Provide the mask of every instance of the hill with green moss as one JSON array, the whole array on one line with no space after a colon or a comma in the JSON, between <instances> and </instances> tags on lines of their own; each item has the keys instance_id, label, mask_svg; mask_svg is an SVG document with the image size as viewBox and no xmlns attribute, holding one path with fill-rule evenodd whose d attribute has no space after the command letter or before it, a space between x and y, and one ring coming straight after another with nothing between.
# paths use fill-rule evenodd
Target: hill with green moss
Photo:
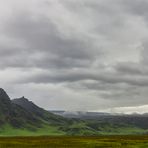
<instances>
[{"instance_id":1,"label":"hill with green moss","mask_svg":"<svg viewBox=\"0 0 148 148\"><path fill-rule=\"evenodd\" d=\"M54 114L39 107L24 97L12 100L10 100L10 99L6 92L2 89L0 89L0 136L29 136L52 135L88 135L86 136L93 135L114 135L143 134L147 134L148 132L148 116L146 115L117 116L107 115L103 116L103 115L96 118L67 118L57 115Z\"/></svg>"},{"instance_id":2,"label":"hill with green moss","mask_svg":"<svg viewBox=\"0 0 148 148\"><path fill-rule=\"evenodd\" d=\"M21 134L22 132L22 135L26 133L35 134L50 134L50 130L51 132L51 134L63 134L64 132L59 130L58 128L62 126L64 126L68 124L71 124L72 121L70 120L54 114L47 111L37 106L33 103L26 99L24 97L19 99L11 100L10 99L6 92L1 88L0 91L0 135L4 135L8 133L8 135L12 133L17 133ZM24 103L24 104L21 104L21 102ZM37 133L35 132L38 131Z\"/></svg>"}]
</instances>

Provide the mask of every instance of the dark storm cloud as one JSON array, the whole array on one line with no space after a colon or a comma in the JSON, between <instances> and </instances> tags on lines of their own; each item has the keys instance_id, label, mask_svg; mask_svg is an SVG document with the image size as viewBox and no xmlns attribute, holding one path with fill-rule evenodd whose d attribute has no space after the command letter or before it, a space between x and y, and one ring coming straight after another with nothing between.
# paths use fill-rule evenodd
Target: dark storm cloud
<instances>
[{"instance_id":1,"label":"dark storm cloud","mask_svg":"<svg viewBox=\"0 0 148 148\"><path fill-rule=\"evenodd\" d=\"M70 70L72 71L64 71L66 72L58 71L52 73L52 74L49 72L46 73L46 72L40 74L36 74L30 77L23 80L22 82L26 82L41 83L57 83L74 82L78 82L82 80L92 80L100 82L102 82L110 84L117 84L124 83L129 85L142 86L148 86L148 77L146 76L140 75L137 76L135 72L135 76L131 73L134 71L130 69L128 72L129 74L130 75L125 75L125 71L122 73L121 74L122 69L120 69L120 73L116 72L105 73L105 72L102 73L98 71L99 72L95 71L91 72L87 71L83 71L79 70L77 72ZM139 71L136 69L133 70L139 73ZM127 66L126 68L128 71L128 68ZM125 67L123 68L125 69ZM126 72L127 74L127 71Z\"/></svg>"},{"instance_id":2,"label":"dark storm cloud","mask_svg":"<svg viewBox=\"0 0 148 148\"><path fill-rule=\"evenodd\" d=\"M16 55L13 60L17 62L16 67L20 66L18 67L32 66L41 68L41 67L45 68L52 67L66 68L67 67L87 66L92 63L95 59L101 55L101 52L96 49L91 42L84 41L86 40L84 39L80 40L76 38L67 38L57 30L56 26L47 18L40 18L40 17L34 20L32 17L29 17L25 14L20 15L19 13L19 16L13 18L5 27L6 31L5 33L9 36L11 36L17 39L17 38L26 44L26 47L23 47ZM33 58L36 53L40 57ZM21 60L26 60L31 62L23 62L22 64ZM11 65L13 66L11 67L15 67L15 63ZM10 51L8 51L9 53L5 53L9 55ZM24 49L26 54L23 53ZM15 49L12 50L15 52ZM6 65L7 67L7 63L5 63ZM8 64L8 66L12 66L10 65Z\"/></svg>"},{"instance_id":3,"label":"dark storm cloud","mask_svg":"<svg viewBox=\"0 0 148 148\"><path fill-rule=\"evenodd\" d=\"M145 65L135 63L131 62L126 62L122 63L118 63L115 67L117 71L121 74L128 75L132 75L130 76L134 75L138 75L141 76L139 75L144 76L144 75L147 76L148 74L148 67Z\"/></svg>"},{"instance_id":4,"label":"dark storm cloud","mask_svg":"<svg viewBox=\"0 0 148 148\"><path fill-rule=\"evenodd\" d=\"M133 14L134 15L138 15L147 19L147 15L148 17L147 13L148 5L148 1L144 0L135 0L134 2L132 1L126 0L122 0L123 5L126 6L127 10Z\"/></svg>"}]
</instances>

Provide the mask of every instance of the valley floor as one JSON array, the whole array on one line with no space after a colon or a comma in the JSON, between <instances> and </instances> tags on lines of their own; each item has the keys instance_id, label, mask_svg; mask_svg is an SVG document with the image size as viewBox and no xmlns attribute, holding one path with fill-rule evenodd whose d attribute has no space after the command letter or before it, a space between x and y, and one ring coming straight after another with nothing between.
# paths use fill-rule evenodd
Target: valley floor
<instances>
[{"instance_id":1,"label":"valley floor","mask_svg":"<svg viewBox=\"0 0 148 148\"><path fill-rule=\"evenodd\" d=\"M43 136L41 137L1 137L0 140L0 148L148 148L148 136L109 136L91 137L74 137L62 136L56 137L52 136L52 137Z\"/></svg>"}]
</instances>

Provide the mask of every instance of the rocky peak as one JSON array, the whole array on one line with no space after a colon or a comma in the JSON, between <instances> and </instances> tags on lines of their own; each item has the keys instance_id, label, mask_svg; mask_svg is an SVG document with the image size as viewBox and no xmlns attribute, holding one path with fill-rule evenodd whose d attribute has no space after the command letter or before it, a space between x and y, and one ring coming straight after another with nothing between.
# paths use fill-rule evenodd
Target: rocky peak
<instances>
[{"instance_id":1,"label":"rocky peak","mask_svg":"<svg viewBox=\"0 0 148 148\"><path fill-rule=\"evenodd\" d=\"M5 102L6 103L10 103L11 102L9 96L7 94L4 90L5 89L0 88L0 103Z\"/></svg>"}]
</instances>

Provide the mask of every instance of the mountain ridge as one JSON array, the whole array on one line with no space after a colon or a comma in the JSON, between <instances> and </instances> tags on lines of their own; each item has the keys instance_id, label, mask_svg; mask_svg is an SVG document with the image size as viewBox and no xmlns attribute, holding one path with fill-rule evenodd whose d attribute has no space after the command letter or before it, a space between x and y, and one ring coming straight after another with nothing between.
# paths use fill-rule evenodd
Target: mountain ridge
<instances>
[{"instance_id":1,"label":"mountain ridge","mask_svg":"<svg viewBox=\"0 0 148 148\"><path fill-rule=\"evenodd\" d=\"M67 124L68 120L63 117L56 115L52 114L54 113L49 113L49 112L39 107L32 102L28 100L28 99L24 97L17 99L15 99L11 100L7 94L4 90L5 89L0 88L0 127L2 127L5 125L9 125L13 127L14 128L20 128L34 129L45 126L53 126L57 125L60 126L66 124Z\"/></svg>"},{"instance_id":2,"label":"mountain ridge","mask_svg":"<svg viewBox=\"0 0 148 148\"><path fill-rule=\"evenodd\" d=\"M61 123L65 124L65 121L69 121L68 120L61 116L53 114L53 113L47 111L40 107L39 107L31 101L30 101L26 98L25 97L21 97L21 98L14 99L11 101L15 104L20 106L26 110L32 113L36 116L42 119L43 120L44 120L50 124L63 124Z\"/></svg>"},{"instance_id":3,"label":"mountain ridge","mask_svg":"<svg viewBox=\"0 0 148 148\"><path fill-rule=\"evenodd\" d=\"M35 121L37 123L39 123L39 119L38 121L33 115L29 113L25 110L19 106L13 103L10 99L6 92L1 88L0 91L0 115L1 125L4 124L9 124L15 127L19 127L22 126L28 122L30 124L35 125Z\"/></svg>"},{"instance_id":4,"label":"mountain ridge","mask_svg":"<svg viewBox=\"0 0 148 148\"><path fill-rule=\"evenodd\" d=\"M114 134L148 134L148 116L132 116L110 115L102 113L101 114L95 113L92 116L92 113L84 113L78 112L79 118L66 118L59 115L56 115L44 109L39 107L31 101L24 97L19 98L11 100L7 94L3 89L0 89L0 136L4 135L9 136L27 136L32 135L30 136L51 135L84 135L88 136L93 135L100 135L107 134L105 135Z\"/></svg>"}]
</instances>

